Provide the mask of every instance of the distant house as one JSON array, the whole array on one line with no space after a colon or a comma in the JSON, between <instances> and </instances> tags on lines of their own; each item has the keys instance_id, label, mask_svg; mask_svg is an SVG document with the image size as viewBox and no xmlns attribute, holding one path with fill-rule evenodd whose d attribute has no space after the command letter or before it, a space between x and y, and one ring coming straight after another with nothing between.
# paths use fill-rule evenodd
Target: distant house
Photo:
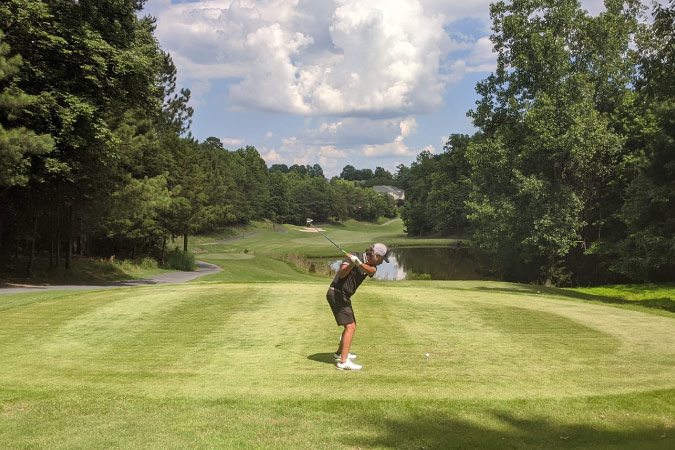
<instances>
[{"instance_id":1,"label":"distant house","mask_svg":"<svg viewBox=\"0 0 675 450\"><path fill-rule=\"evenodd\" d=\"M404 190L396 188L397 187L380 185L378 186L373 186L373 189L378 193L383 193L391 195L396 200L399 205L403 203L405 199L405 195Z\"/></svg>"}]
</instances>

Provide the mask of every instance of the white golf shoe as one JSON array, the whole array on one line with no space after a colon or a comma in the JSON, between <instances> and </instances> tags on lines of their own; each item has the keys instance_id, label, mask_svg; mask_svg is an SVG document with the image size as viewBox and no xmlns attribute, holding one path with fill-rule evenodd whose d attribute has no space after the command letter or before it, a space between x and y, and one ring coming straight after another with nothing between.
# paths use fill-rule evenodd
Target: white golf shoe
<instances>
[{"instance_id":1,"label":"white golf shoe","mask_svg":"<svg viewBox=\"0 0 675 450\"><path fill-rule=\"evenodd\" d=\"M340 361L339 360L336 364L336 368L339 370L361 370L363 366L354 363L354 362L349 359L347 359L344 363Z\"/></svg>"},{"instance_id":2,"label":"white golf shoe","mask_svg":"<svg viewBox=\"0 0 675 450\"><path fill-rule=\"evenodd\" d=\"M340 360L341 358L341 354L339 353L334 353L334 355L333 355L335 360ZM358 357L356 356L358 355L349 353L347 359L354 359Z\"/></svg>"}]
</instances>

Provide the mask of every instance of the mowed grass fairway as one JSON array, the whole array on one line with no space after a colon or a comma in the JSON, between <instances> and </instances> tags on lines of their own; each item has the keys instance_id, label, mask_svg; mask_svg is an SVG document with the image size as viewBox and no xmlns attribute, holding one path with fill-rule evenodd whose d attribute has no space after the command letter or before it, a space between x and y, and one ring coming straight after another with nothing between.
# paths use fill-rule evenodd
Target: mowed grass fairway
<instances>
[{"instance_id":1,"label":"mowed grass fairway","mask_svg":"<svg viewBox=\"0 0 675 450\"><path fill-rule=\"evenodd\" d=\"M73 292L61 291L0 296L0 448L19 448L267 448L290 449L424 448L463 449L675 449L675 314L623 308L571 297L561 289L538 294L529 286L483 281L365 281L353 299L358 325L353 350L364 367L362 372L336 371L331 358L340 334L324 298L329 279L300 274L287 264L259 254L238 254L219 245L209 260L224 266L224 272L183 285Z\"/></svg>"}]
</instances>

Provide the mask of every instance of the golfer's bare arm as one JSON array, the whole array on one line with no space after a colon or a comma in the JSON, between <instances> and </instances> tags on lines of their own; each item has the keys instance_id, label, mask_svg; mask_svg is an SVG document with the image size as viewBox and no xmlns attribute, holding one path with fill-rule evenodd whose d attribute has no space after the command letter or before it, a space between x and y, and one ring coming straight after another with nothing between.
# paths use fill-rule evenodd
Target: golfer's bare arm
<instances>
[{"instance_id":1,"label":"golfer's bare arm","mask_svg":"<svg viewBox=\"0 0 675 450\"><path fill-rule=\"evenodd\" d=\"M346 277L354 267L355 267L353 263L349 262L343 262L339 274L339 276L341 279ZM376 272L376 267L370 265L366 263L362 263L360 267L368 276L372 277ZM352 254L348 254L347 257L350 258Z\"/></svg>"}]
</instances>

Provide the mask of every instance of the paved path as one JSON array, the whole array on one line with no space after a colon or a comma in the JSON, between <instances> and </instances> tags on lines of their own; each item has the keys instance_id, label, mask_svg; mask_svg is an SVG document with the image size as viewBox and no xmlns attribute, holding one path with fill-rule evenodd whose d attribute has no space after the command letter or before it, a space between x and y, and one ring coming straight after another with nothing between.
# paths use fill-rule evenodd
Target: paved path
<instances>
[{"instance_id":1,"label":"paved path","mask_svg":"<svg viewBox=\"0 0 675 450\"><path fill-rule=\"evenodd\" d=\"M196 263L198 267L196 271L186 272L174 272L162 274L144 279L116 282L107 284L95 285L58 285L0 288L0 294L10 294L28 292L37 292L55 290L80 290L111 289L135 286L145 286L182 283L206 275L219 272L222 270L219 266L198 260Z\"/></svg>"},{"instance_id":2,"label":"paved path","mask_svg":"<svg viewBox=\"0 0 675 450\"><path fill-rule=\"evenodd\" d=\"M393 219L392 219L382 224L382 226L385 226L390 224L396 221L400 220L400 218L395 218Z\"/></svg>"}]
</instances>

